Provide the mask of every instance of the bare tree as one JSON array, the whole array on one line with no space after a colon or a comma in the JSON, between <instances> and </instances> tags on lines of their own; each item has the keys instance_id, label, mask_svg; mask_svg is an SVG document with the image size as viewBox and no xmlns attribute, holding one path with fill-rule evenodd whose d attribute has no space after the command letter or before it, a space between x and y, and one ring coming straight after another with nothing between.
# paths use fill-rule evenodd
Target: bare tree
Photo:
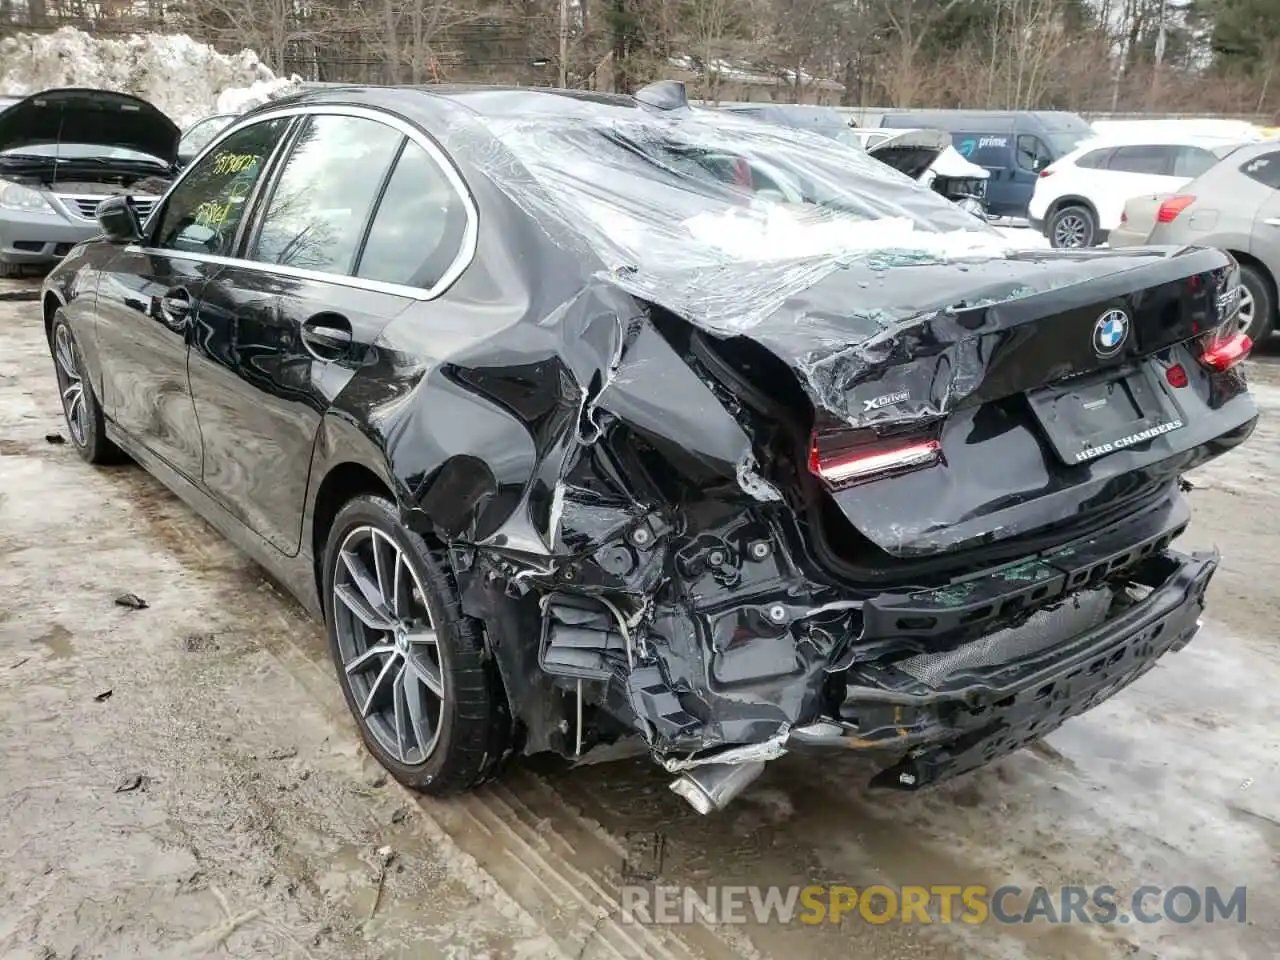
<instances>
[{"instance_id":1,"label":"bare tree","mask_svg":"<svg viewBox=\"0 0 1280 960\"><path fill-rule=\"evenodd\" d=\"M718 102L723 71L722 64L728 53L728 34L733 24L740 0L688 0L688 13L687 17L689 37L696 56L701 63L704 81L703 98Z\"/></svg>"},{"instance_id":2,"label":"bare tree","mask_svg":"<svg viewBox=\"0 0 1280 960\"><path fill-rule=\"evenodd\" d=\"M915 105L922 80L919 61L923 46L938 23L961 0L881 0L880 8L887 23L887 42L884 49L888 68L888 91L892 103L900 108Z\"/></svg>"}]
</instances>

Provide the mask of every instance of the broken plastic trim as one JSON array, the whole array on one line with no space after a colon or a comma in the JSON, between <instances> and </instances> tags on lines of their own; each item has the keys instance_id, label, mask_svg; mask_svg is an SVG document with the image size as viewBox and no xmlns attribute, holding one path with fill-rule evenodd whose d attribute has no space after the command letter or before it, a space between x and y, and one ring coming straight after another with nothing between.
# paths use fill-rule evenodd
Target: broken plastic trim
<instances>
[{"instance_id":1,"label":"broken plastic trim","mask_svg":"<svg viewBox=\"0 0 1280 960\"><path fill-rule=\"evenodd\" d=\"M1253 343L1250 337L1242 332L1226 335L1215 334L1206 344L1199 358L1201 365L1218 372L1226 371L1246 359L1252 348Z\"/></svg>"}]
</instances>

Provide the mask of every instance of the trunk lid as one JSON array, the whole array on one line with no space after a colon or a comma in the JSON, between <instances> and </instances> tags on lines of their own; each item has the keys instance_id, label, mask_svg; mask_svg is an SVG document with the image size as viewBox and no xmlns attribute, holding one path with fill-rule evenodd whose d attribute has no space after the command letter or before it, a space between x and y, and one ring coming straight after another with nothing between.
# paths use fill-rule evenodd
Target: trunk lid
<instances>
[{"instance_id":1,"label":"trunk lid","mask_svg":"<svg viewBox=\"0 0 1280 960\"><path fill-rule=\"evenodd\" d=\"M113 91L73 88L41 91L0 110L0 152L17 151L39 145L75 143L132 150L153 156L167 163L175 161L180 131L176 124L156 107L142 99Z\"/></svg>"},{"instance_id":2,"label":"trunk lid","mask_svg":"<svg viewBox=\"0 0 1280 960\"><path fill-rule=\"evenodd\" d=\"M847 521L883 551L898 557L919 557L995 542L1100 514L1176 478L1181 472L1231 445L1220 438L1251 424L1257 414L1242 385L1234 393L1212 380L1187 344L1219 326L1234 304L1235 264L1221 251L1193 248L1144 248L1135 251L1041 252L966 263L906 263L872 282L857 268L835 271L786 303L785 308L745 333L792 367L815 405L815 443L871 444L876 452L893 446L919 454L930 443L937 462L868 478L851 486L829 481L827 492ZM1180 363L1188 381L1175 388L1167 368Z\"/></svg>"}]
</instances>

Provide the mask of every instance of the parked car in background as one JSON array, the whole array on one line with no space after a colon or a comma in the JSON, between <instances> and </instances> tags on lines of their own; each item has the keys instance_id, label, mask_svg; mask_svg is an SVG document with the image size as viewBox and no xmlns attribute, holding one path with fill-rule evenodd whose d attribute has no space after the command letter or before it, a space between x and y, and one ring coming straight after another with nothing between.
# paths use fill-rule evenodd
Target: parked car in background
<instances>
[{"instance_id":1,"label":"parked car in background","mask_svg":"<svg viewBox=\"0 0 1280 960\"><path fill-rule=\"evenodd\" d=\"M879 113L879 126L902 128L925 127L943 130L951 134L953 145L963 157L991 172L986 187L986 206L993 215L1005 217L1025 217L1039 171L1075 148L1081 140L1092 135L1091 126L1076 113L1050 111L1002 111L910 110Z\"/></svg>"},{"instance_id":2,"label":"parked car in background","mask_svg":"<svg viewBox=\"0 0 1280 960\"><path fill-rule=\"evenodd\" d=\"M188 126L182 134L178 144L176 159L178 166L185 166L209 144L217 134L237 118L238 114L232 113L209 115Z\"/></svg>"},{"instance_id":3,"label":"parked car in background","mask_svg":"<svg viewBox=\"0 0 1280 960\"><path fill-rule=\"evenodd\" d=\"M554 752L574 761L631 737L673 778L672 788L703 814L722 807L788 750L855 750L881 765L876 784L910 791L971 770L1031 743L1113 695L1195 636L1218 555L1174 547L1190 518L1178 475L1246 441L1258 417L1240 368L1237 264L1215 249L1016 253L996 230L861 153L818 136L688 107L669 83L633 97L524 88L379 87L307 92L244 113L187 167L145 224L124 196L97 208L104 235L76 247L42 285L43 317L70 443L90 463L128 453L274 574L326 627L337 679L369 751L403 784L440 794L476 787L516 753Z\"/></svg>"},{"instance_id":4,"label":"parked car in background","mask_svg":"<svg viewBox=\"0 0 1280 960\"><path fill-rule=\"evenodd\" d=\"M1171 139L1146 139L1138 142L1091 140L1047 167L1037 179L1027 215L1032 226L1046 235L1052 247L1075 248L1094 246L1107 241L1110 232L1118 225L1125 202L1136 195L1176 190L1217 163L1219 159L1242 144L1239 140L1224 141L1220 138L1171 135Z\"/></svg>"},{"instance_id":5,"label":"parked car in background","mask_svg":"<svg viewBox=\"0 0 1280 960\"><path fill-rule=\"evenodd\" d=\"M1278 306L1277 283L1280 278L1280 139L1239 146L1202 175L1184 185L1177 193L1136 197L1126 204L1124 216L1131 225L1113 233L1112 246L1177 244L1216 247L1227 250L1240 264L1242 291L1239 327L1258 342L1275 332ZM1144 235L1144 224L1151 226Z\"/></svg>"},{"instance_id":6,"label":"parked car in background","mask_svg":"<svg viewBox=\"0 0 1280 960\"><path fill-rule=\"evenodd\" d=\"M77 243L101 232L95 216L98 203L107 196L128 194L138 216L144 219L174 173L179 129L165 114L144 100L118 92L72 88L45 91L22 99L0 112L0 275L14 275L27 266L53 266Z\"/></svg>"},{"instance_id":7,"label":"parked car in background","mask_svg":"<svg viewBox=\"0 0 1280 960\"><path fill-rule=\"evenodd\" d=\"M1155 224L1162 202L1172 194L1156 193L1132 197L1126 201L1121 213L1118 225L1109 233L1108 242L1111 247L1116 248L1146 244Z\"/></svg>"},{"instance_id":8,"label":"parked car in background","mask_svg":"<svg viewBox=\"0 0 1280 960\"><path fill-rule=\"evenodd\" d=\"M917 129L889 130L851 127L840 113L828 107L803 105L744 103L722 103L716 109L773 124L805 130L865 150L877 159L912 178L930 185L935 191L956 202L970 212L980 216L986 211L984 206L986 170L969 164L957 156L943 159L948 152L954 152L949 135L942 131ZM941 159L944 170L936 167Z\"/></svg>"},{"instance_id":9,"label":"parked car in background","mask_svg":"<svg viewBox=\"0 0 1280 960\"><path fill-rule=\"evenodd\" d=\"M950 137L945 131L922 129L849 128L870 155L926 185L975 216L986 217L985 193L989 171L964 159L952 146Z\"/></svg>"},{"instance_id":10,"label":"parked car in background","mask_svg":"<svg viewBox=\"0 0 1280 960\"><path fill-rule=\"evenodd\" d=\"M859 145L851 132L850 124L840 113L829 107L795 104L735 103L727 102L718 104L713 108L720 110L778 125L803 129L851 145Z\"/></svg>"}]
</instances>

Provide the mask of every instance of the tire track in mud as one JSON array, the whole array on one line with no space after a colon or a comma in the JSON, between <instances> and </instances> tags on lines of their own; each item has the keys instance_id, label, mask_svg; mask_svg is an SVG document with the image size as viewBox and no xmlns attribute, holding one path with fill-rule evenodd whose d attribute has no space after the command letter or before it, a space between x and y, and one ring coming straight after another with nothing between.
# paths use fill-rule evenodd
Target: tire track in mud
<instances>
[{"instance_id":1,"label":"tire track in mud","mask_svg":"<svg viewBox=\"0 0 1280 960\"><path fill-rule=\"evenodd\" d=\"M703 927L687 938L671 929L621 923L621 845L598 836L584 819L571 811L542 780L516 767L500 780L469 794L441 801L396 785L436 829L490 876L504 892L544 929L566 957L582 960L649 958L656 960L729 960L746 955ZM296 619L306 615L281 612L276 625L284 629L263 631L263 645L300 684L333 715L340 728L358 737L322 651L316 651L299 639Z\"/></svg>"},{"instance_id":2,"label":"tire track in mud","mask_svg":"<svg viewBox=\"0 0 1280 960\"><path fill-rule=\"evenodd\" d=\"M555 942L563 956L580 960L651 958L658 960L724 960L746 956L740 946L731 946L704 926L689 932L621 923L622 844L603 837L554 795L553 788L517 766L503 779L464 796L440 801L395 785L429 822L428 831L441 834L488 875ZM229 597L244 606L247 587L266 602L253 603L254 632L263 647L355 743L359 737L332 672L320 626L226 541L140 470L114 474L129 493L156 538L196 575L214 573Z\"/></svg>"}]
</instances>

